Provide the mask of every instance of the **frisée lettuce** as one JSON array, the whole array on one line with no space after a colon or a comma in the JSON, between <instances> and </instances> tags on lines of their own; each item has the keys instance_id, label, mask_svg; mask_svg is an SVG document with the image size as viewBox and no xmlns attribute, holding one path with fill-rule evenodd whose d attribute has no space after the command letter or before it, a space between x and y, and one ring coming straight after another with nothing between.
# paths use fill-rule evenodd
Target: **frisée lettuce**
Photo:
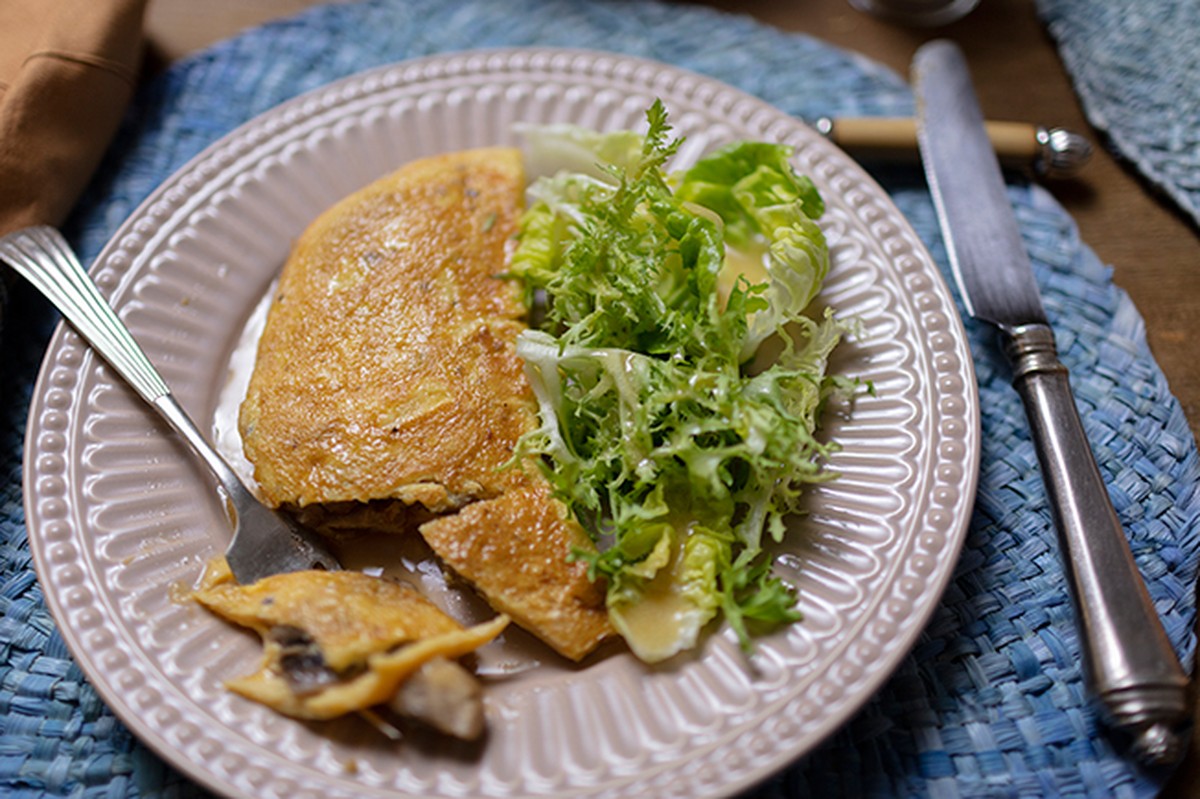
<instances>
[{"instance_id":1,"label":"fris\u00e9e lettuce","mask_svg":"<svg viewBox=\"0 0 1200 799\"><path fill-rule=\"evenodd\" d=\"M572 166L534 181L510 267L538 313L517 344L539 406L540 426L520 440L519 454L536 454L556 492L598 542L598 554L587 556L593 578L605 578L610 619L638 657L653 663L693 646L706 623L722 613L746 647L753 628L798 620L793 589L771 573L762 535L779 540L806 484L829 478L820 463L831 447L813 436L820 410L830 394L850 388L848 381L827 374L827 362L845 327L829 313L813 319L803 313L829 271L828 248L816 221L824 207L815 185L792 169L785 146L753 142L728 145L678 174L665 171L681 140L671 139L666 110L658 101L647 112L648 132L604 134L563 126L539 129L530 136L536 159L566 158ZM779 353L764 368L746 368L765 340L776 337Z\"/></svg>"}]
</instances>

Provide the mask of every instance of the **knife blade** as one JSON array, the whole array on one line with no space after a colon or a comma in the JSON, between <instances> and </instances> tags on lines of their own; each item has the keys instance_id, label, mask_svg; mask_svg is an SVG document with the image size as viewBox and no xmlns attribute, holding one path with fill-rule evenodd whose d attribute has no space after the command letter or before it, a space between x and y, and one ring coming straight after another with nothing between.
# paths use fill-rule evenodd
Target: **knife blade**
<instances>
[{"instance_id":1,"label":"knife blade","mask_svg":"<svg viewBox=\"0 0 1200 799\"><path fill-rule=\"evenodd\" d=\"M1162 626L1142 580L1089 445L1054 340L997 159L984 131L984 122L964 56L954 43L941 39L920 47L913 60L912 75L918 106L918 143L953 272L969 314L996 326L1013 369L1013 382L1024 403L1058 535L1085 658L1085 675L1102 716L1111 727L1129 736L1132 753L1147 764L1163 764L1177 760L1183 748L1180 730L1188 719L1187 677Z\"/></svg>"}]
</instances>

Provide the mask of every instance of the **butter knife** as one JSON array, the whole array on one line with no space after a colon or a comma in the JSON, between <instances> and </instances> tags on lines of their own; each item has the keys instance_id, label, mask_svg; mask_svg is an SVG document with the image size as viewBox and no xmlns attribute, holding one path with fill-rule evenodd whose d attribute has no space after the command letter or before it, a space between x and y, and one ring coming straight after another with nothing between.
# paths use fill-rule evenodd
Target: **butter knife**
<instances>
[{"instance_id":1,"label":"butter knife","mask_svg":"<svg viewBox=\"0 0 1200 799\"><path fill-rule=\"evenodd\" d=\"M1087 680L1105 722L1127 735L1133 754L1147 764L1174 762L1183 750L1181 730L1188 717L1187 677L1166 635L1140 576L1088 442L1042 304L995 154L985 134L984 123L962 52L951 42L939 39L920 48L913 59L912 76L918 104L918 142L952 268L969 314L998 328L1013 371L1013 382L1024 403L1054 520L1075 608Z\"/></svg>"},{"instance_id":2,"label":"butter knife","mask_svg":"<svg viewBox=\"0 0 1200 799\"><path fill-rule=\"evenodd\" d=\"M1092 158L1093 148L1086 138L1075 132L1060 127L1048 128L1018 121L986 121L985 128L998 158L1005 166L1029 171L1040 178L1067 178L1075 176ZM851 117L839 118L821 117L814 122L814 129L860 161L915 161L918 157L915 119L887 117Z\"/></svg>"}]
</instances>

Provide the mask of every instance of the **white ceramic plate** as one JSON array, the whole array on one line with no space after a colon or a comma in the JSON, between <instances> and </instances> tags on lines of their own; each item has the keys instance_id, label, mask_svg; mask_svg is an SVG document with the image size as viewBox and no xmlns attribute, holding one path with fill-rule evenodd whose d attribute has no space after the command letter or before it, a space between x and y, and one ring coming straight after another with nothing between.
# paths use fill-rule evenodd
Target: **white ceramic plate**
<instances>
[{"instance_id":1,"label":"white ceramic plate","mask_svg":"<svg viewBox=\"0 0 1200 799\"><path fill-rule=\"evenodd\" d=\"M205 786L231 795L323 799L381 796L702 796L733 793L788 765L849 719L905 656L938 600L957 559L973 499L979 451L978 406L970 355L947 287L915 234L880 188L845 155L795 119L711 79L652 62L617 55L565 50L504 50L438 56L382 68L330 85L270 111L217 142L163 184L126 222L98 259L92 274L200 426L216 427L238 340L301 229L332 202L409 160L441 151L516 141L513 123L567 121L604 129L639 127L654 96L664 98L677 132L687 135L683 161L739 137L793 144L797 167L817 181L829 207L822 221L834 260L822 301L863 321L863 337L842 347L836 369L873 381L877 394L860 400L848 417L832 414L825 427L844 447L831 463L843 476L811 492L811 512L784 547L780 569L797 584L805 620L761 640L752 658L741 655L728 629L717 630L693 655L653 669L617 647L574 667L519 639L490 663L510 676L488 680L489 737L481 746L445 748L416 736L397 746L356 719L316 726L291 721L223 691L222 680L253 670L259 643L178 598L229 536L222 511L201 467L73 333L60 329L53 339L34 396L27 437L25 484L29 537L47 600L75 657L116 714L155 751Z\"/></svg>"}]
</instances>

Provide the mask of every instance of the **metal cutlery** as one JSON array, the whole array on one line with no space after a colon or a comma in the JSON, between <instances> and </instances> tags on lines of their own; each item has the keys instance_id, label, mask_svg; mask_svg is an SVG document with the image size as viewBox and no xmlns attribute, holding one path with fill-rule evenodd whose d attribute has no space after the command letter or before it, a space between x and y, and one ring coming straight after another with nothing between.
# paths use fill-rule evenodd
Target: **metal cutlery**
<instances>
[{"instance_id":1,"label":"metal cutlery","mask_svg":"<svg viewBox=\"0 0 1200 799\"><path fill-rule=\"evenodd\" d=\"M970 314L997 327L1013 369L1013 382L1024 403L1059 538L1075 608L1088 683L1109 725L1129 735L1133 753L1147 764L1164 764L1177 759L1183 749L1180 730L1188 719L1187 677L1161 624L1137 568L1086 437L1025 250L995 154L989 142L964 57L956 45L942 39L923 46L913 58L912 77L918 100L918 143L954 274Z\"/></svg>"},{"instance_id":2,"label":"metal cutlery","mask_svg":"<svg viewBox=\"0 0 1200 799\"><path fill-rule=\"evenodd\" d=\"M208 443L119 318L101 295L60 233L52 227L38 226L19 230L0 238L0 257L45 295L81 335L177 433L214 476L234 533L225 554L234 577L241 583L250 583L272 574L313 568L336 569L341 567L315 534L296 523L285 513L268 508L256 498L217 451Z\"/></svg>"},{"instance_id":3,"label":"metal cutlery","mask_svg":"<svg viewBox=\"0 0 1200 799\"><path fill-rule=\"evenodd\" d=\"M1006 166L1027 170L1040 177L1051 178L1069 178L1077 174L1092 158L1093 148L1086 138L1075 132L1062 128L1048 128L1027 123L1010 121L986 121L985 128L998 158ZM912 161L919 157L915 119L886 117L838 118L822 117L813 122L817 131L859 160Z\"/></svg>"}]
</instances>

